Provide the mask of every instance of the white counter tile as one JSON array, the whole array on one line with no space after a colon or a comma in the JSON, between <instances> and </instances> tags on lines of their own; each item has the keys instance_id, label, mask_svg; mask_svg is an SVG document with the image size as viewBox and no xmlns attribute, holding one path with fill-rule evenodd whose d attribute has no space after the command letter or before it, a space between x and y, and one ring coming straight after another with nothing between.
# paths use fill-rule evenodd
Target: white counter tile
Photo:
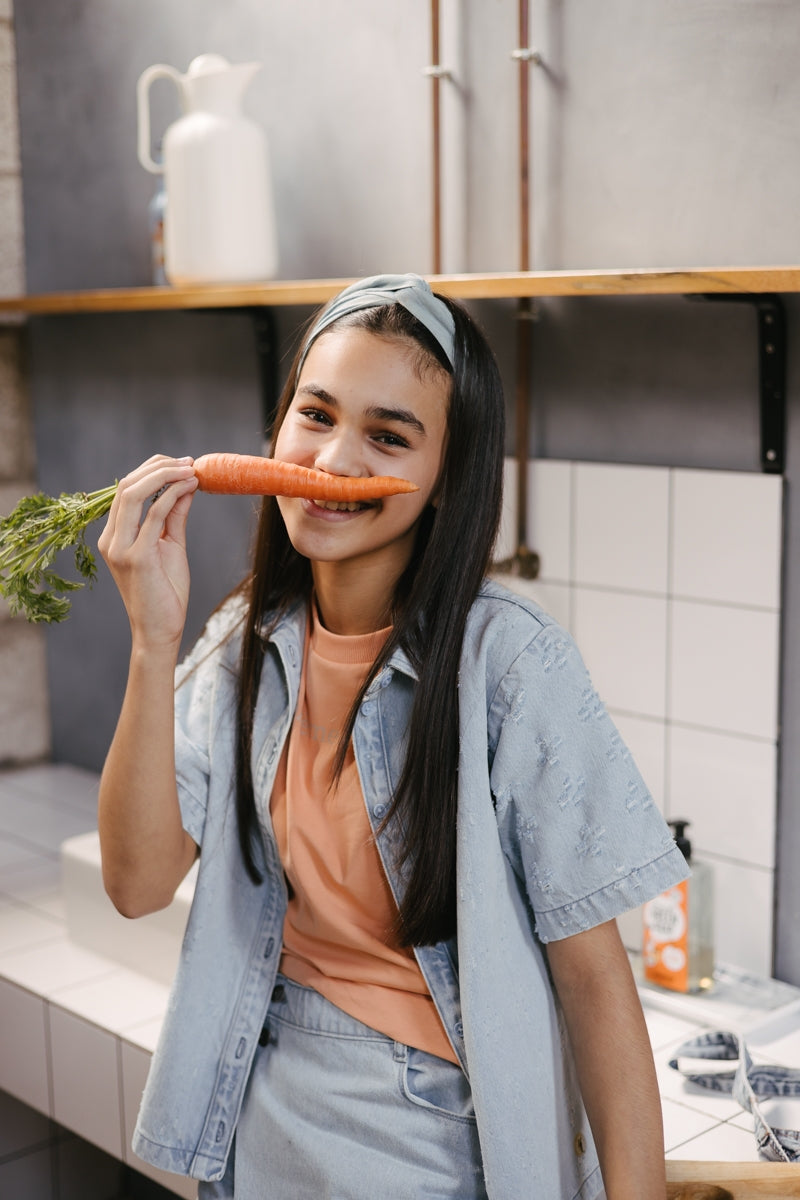
<instances>
[{"instance_id":1,"label":"white counter tile","mask_svg":"<svg viewBox=\"0 0 800 1200\"><path fill-rule=\"evenodd\" d=\"M665 1151L670 1151L713 1129L718 1123L717 1119L708 1115L669 1100L663 1100L662 1107ZM681 1153L673 1156L680 1158L690 1158L695 1156Z\"/></svg>"},{"instance_id":2,"label":"white counter tile","mask_svg":"<svg viewBox=\"0 0 800 1200\"><path fill-rule=\"evenodd\" d=\"M691 1139L667 1148L666 1158L696 1161L748 1162L760 1162L754 1135L733 1122L725 1122ZM664 1102L674 1107L669 1101Z\"/></svg>"},{"instance_id":3,"label":"white counter tile","mask_svg":"<svg viewBox=\"0 0 800 1200\"><path fill-rule=\"evenodd\" d=\"M155 1051L163 1023L163 1015L127 1027L123 1036L123 1045L128 1043L133 1047L151 1054Z\"/></svg>"},{"instance_id":4,"label":"white counter tile","mask_svg":"<svg viewBox=\"0 0 800 1200\"><path fill-rule=\"evenodd\" d=\"M12 900L34 908L61 921L65 920L65 909L62 896L60 862L54 857L39 855L29 855L23 862L17 861L11 869L4 868L0 877L0 901Z\"/></svg>"},{"instance_id":5,"label":"white counter tile","mask_svg":"<svg viewBox=\"0 0 800 1200\"><path fill-rule=\"evenodd\" d=\"M33 911L31 909L7 902L0 902L0 961L6 953L19 949L55 940L61 935L64 926L58 921Z\"/></svg>"},{"instance_id":6,"label":"white counter tile","mask_svg":"<svg viewBox=\"0 0 800 1200\"><path fill-rule=\"evenodd\" d=\"M41 1112L51 1115L47 1052L46 1013L44 999L1 978L0 980L0 1087L18 1099Z\"/></svg>"},{"instance_id":7,"label":"white counter tile","mask_svg":"<svg viewBox=\"0 0 800 1200\"><path fill-rule=\"evenodd\" d=\"M99 777L96 773L80 767L67 764L54 764L47 763L4 771L0 777L0 792L25 795L58 806L69 805L96 816Z\"/></svg>"},{"instance_id":8,"label":"white counter tile","mask_svg":"<svg viewBox=\"0 0 800 1200\"><path fill-rule=\"evenodd\" d=\"M61 1124L118 1159L122 1159L122 1141L117 1039L112 1034L55 1006L51 1006L50 1015L53 1088L53 1118Z\"/></svg>"},{"instance_id":9,"label":"white counter tile","mask_svg":"<svg viewBox=\"0 0 800 1200\"><path fill-rule=\"evenodd\" d=\"M652 1048L654 1052L660 1051L663 1047L670 1047L679 1040L686 1040L696 1034L700 1027L698 1023L680 1015L660 1010L650 1005L646 1001L642 1004Z\"/></svg>"},{"instance_id":10,"label":"white counter tile","mask_svg":"<svg viewBox=\"0 0 800 1200\"><path fill-rule=\"evenodd\" d=\"M121 1034L129 1028L163 1015L167 1006L169 989L164 985L124 968L118 968L114 971L94 980L63 988L53 993L53 1002L70 1013L117 1035Z\"/></svg>"},{"instance_id":11,"label":"white counter tile","mask_svg":"<svg viewBox=\"0 0 800 1200\"><path fill-rule=\"evenodd\" d=\"M0 956L0 972L9 981L47 998L51 998L64 989L80 984L84 984L114 973L119 969L117 964L77 945L62 932L57 939Z\"/></svg>"}]
</instances>

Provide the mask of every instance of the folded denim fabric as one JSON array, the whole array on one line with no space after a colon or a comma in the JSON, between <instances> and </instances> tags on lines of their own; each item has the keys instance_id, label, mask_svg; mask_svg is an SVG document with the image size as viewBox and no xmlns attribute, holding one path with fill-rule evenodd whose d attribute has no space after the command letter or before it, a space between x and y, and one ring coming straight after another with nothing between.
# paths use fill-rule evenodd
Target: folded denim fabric
<instances>
[{"instance_id":1,"label":"folded denim fabric","mask_svg":"<svg viewBox=\"0 0 800 1200\"><path fill-rule=\"evenodd\" d=\"M800 1098L800 1070L774 1065L754 1064L744 1040L732 1032L712 1031L697 1036L681 1045L669 1065L692 1083L708 1090L728 1093L753 1116L759 1155L766 1161L800 1163L800 1132L796 1129L772 1126L759 1105L759 1099Z\"/></svg>"}]
</instances>

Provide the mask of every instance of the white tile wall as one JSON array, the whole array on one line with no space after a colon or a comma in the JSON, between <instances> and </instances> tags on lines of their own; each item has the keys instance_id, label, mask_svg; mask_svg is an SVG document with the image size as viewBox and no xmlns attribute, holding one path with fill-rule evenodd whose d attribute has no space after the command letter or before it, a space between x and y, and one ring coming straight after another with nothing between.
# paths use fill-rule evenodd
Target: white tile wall
<instances>
[{"instance_id":1,"label":"white tile wall","mask_svg":"<svg viewBox=\"0 0 800 1200\"><path fill-rule=\"evenodd\" d=\"M591 587L576 587L574 594L574 633L597 687L607 704L619 710L646 716L664 718L666 698L667 634L667 601L663 598L622 591L606 591Z\"/></svg>"},{"instance_id":2,"label":"white tile wall","mask_svg":"<svg viewBox=\"0 0 800 1200\"><path fill-rule=\"evenodd\" d=\"M536 460L529 464L527 542L541 557L541 577L531 583L506 574L502 581L539 603L574 634L599 691L635 757L655 799L668 818L687 818L695 851L714 864L716 883L716 940L718 957L757 972L770 972L772 957L772 912L775 860L783 482L772 475ZM504 553L513 552L515 463L508 463ZM636 917L625 923L625 939L639 936Z\"/></svg>"},{"instance_id":3,"label":"white tile wall","mask_svg":"<svg viewBox=\"0 0 800 1200\"><path fill-rule=\"evenodd\" d=\"M679 600L672 603L670 670L671 683L669 716L674 721L768 739L776 736L779 657L779 612Z\"/></svg>"},{"instance_id":4,"label":"white tile wall","mask_svg":"<svg viewBox=\"0 0 800 1200\"><path fill-rule=\"evenodd\" d=\"M698 852L717 854L739 862L769 869L775 867L775 809L777 750L775 742L675 725L670 731L670 786L673 799L671 816L678 817L681 803L692 816L692 842Z\"/></svg>"},{"instance_id":5,"label":"white tile wall","mask_svg":"<svg viewBox=\"0 0 800 1200\"><path fill-rule=\"evenodd\" d=\"M662 597L667 591L668 544L669 472L665 469L597 464L577 463L574 468L574 579L575 583L653 593Z\"/></svg>"},{"instance_id":6,"label":"white tile wall","mask_svg":"<svg viewBox=\"0 0 800 1200\"><path fill-rule=\"evenodd\" d=\"M780 589L782 481L779 476L677 469L673 474L673 591L676 596L778 609L780 605Z\"/></svg>"}]
</instances>

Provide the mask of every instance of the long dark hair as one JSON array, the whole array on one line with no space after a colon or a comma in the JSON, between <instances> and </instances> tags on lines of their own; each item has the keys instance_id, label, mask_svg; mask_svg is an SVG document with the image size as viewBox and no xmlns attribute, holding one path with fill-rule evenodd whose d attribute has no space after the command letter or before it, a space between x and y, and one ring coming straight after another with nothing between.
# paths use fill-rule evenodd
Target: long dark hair
<instances>
[{"instance_id":1,"label":"long dark hair","mask_svg":"<svg viewBox=\"0 0 800 1200\"><path fill-rule=\"evenodd\" d=\"M417 345L417 370L443 369L452 375L447 418L447 442L437 507L425 509L419 524L414 553L395 590L392 632L353 706L340 743L340 767L364 691L397 647L402 646L418 675L408 733L406 758L387 820L398 814L404 833L404 858L412 865L397 924L398 940L405 946L434 944L455 932L455 833L459 752L458 673L467 615L489 566L501 512L504 439L504 402L500 377L491 349L467 311L443 297L456 322L453 368L429 332L399 304L383 306L346 315L340 323ZM241 587L249 602L242 644L238 691L236 806L241 849L247 872L255 883L261 879L255 851L259 835L251 768L253 721L268 634L297 601L311 597L311 564L292 547L274 498L266 497L261 508L252 572ZM298 352L279 403L272 435L273 446L294 394L298 375Z\"/></svg>"}]
</instances>

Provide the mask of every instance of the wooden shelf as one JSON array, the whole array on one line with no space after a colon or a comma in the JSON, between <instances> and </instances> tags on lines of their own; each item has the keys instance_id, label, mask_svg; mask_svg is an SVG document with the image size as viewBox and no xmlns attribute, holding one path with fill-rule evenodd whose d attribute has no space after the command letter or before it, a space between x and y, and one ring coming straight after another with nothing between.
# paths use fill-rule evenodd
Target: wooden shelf
<instances>
[{"instance_id":1,"label":"wooden shelf","mask_svg":"<svg viewBox=\"0 0 800 1200\"><path fill-rule=\"evenodd\" d=\"M458 299L635 295L670 295L714 293L748 294L800 292L800 266L688 269L556 271L548 272L514 272L479 274L429 275L428 279L434 290ZM0 314L34 315L302 305L316 306L329 300L353 278L280 281L255 284L197 287L152 287L78 291L0 298Z\"/></svg>"}]
</instances>

